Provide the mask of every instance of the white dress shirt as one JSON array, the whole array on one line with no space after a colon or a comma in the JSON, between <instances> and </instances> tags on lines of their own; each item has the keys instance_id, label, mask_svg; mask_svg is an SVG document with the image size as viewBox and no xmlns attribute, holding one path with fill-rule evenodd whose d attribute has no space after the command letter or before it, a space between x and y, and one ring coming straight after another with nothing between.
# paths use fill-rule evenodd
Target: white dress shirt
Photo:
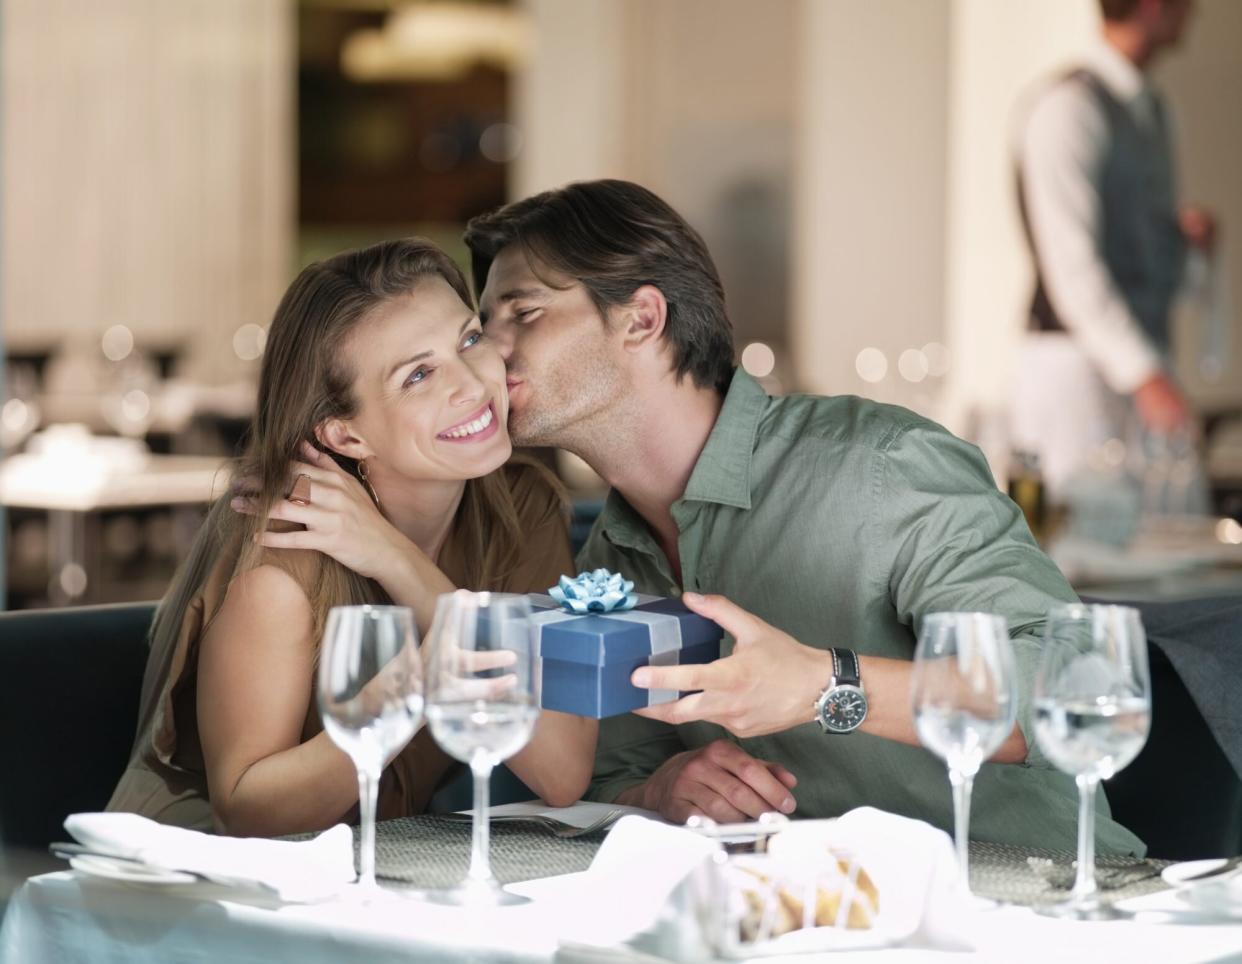
<instances>
[{"instance_id":1,"label":"white dress shirt","mask_svg":"<svg viewBox=\"0 0 1242 964\"><path fill-rule=\"evenodd\" d=\"M1103 161L1109 145L1109 122L1096 97L1082 84L1060 83L1043 92L1022 129L1018 149L1027 215L1046 290L1060 322L1111 390L1124 396L1131 393L1162 367L1162 356L1143 331L1114 282L1102 255L1103 228L1099 186ZM1083 65L1095 74L1114 97L1144 126L1157 123L1154 92L1143 72L1101 38L1088 51Z\"/></svg>"}]
</instances>

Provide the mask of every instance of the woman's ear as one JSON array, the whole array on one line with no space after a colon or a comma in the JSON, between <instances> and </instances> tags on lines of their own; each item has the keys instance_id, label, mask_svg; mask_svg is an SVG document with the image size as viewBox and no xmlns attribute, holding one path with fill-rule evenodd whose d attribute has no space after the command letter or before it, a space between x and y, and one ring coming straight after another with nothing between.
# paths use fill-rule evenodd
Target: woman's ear
<instances>
[{"instance_id":1,"label":"woman's ear","mask_svg":"<svg viewBox=\"0 0 1242 964\"><path fill-rule=\"evenodd\" d=\"M352 459L358 460L369 457L372 453L365 441L353 433L351 425L343 419L331 418L319 424L314 431L315 436L320 445L327 450Z\"/></svg>"},{"instance_id":2,"label":"woman's ear","mask_svg":"<svg viewBox=\"0 0 1242 964\"><path fill-rule=\"evenodd\" d=\"M667 318L667 302L661 290L656 286L648 284L637 287L628 303L621 309L624 327L623 344L626 350L635 352L651 346L659 345Z\"/></svg>"}]
</instances>

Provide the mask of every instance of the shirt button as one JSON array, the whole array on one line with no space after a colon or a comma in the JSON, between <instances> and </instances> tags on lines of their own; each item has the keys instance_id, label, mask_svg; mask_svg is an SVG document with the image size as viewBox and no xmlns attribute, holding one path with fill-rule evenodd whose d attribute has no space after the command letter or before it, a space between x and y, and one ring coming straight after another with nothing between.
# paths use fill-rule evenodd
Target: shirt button
<instances>
[{"instance_id":1,"label":"shirt button","mask_svg":"<svg viewBox=\"0 0 1242 964\"><path fill-rule=\"evenodd\" d=\"M669 596L673 598L678 598L682 595L682 591L680 587L674 585L670 589Z\"/></svg>"}]
</instances>

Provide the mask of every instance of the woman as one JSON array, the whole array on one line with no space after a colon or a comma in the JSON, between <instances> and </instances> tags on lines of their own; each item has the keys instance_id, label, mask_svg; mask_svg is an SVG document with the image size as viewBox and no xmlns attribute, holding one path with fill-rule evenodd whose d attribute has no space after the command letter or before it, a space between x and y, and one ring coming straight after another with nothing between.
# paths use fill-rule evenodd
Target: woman
<instances>
[{"instance_id":1,"label":"woman","mask_svg":"<svg viewBox=\"0 0 1242 964\"><path fill-rule=\"evenodd\" d=\"M545 589L572 566L561 505L552 477L532 463L510 460L504 363L483 332L463 276L450 259L427 241L407 238L340 255L304 269L283 297L269 331L252 434L238 474L254 483L252 495L217 501L155 618L134 753L108 808L141 813L160 821L236 835L276 835L324 828L341 820L357 804L358 786L353 762L323 733L314 696L316 650L331 605L388 601L411 607L421 631L429 627L437 595L457 587L521 592ZM509 765L536 792L554 806L571 804L587 787L597 732L596 721L545 711L528 746ZM454 766L422 730L387 766L380 790L381 819L420 812Z\"/></svg>"}]
</instances>

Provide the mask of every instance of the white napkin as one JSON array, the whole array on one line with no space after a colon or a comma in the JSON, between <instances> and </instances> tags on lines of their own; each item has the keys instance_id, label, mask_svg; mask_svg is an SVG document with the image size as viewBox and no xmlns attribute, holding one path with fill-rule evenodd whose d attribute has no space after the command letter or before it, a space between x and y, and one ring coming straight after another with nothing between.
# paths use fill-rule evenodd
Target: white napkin
<instances>
[{"instance_id":1,"label":"white napkin","mask_svg":"<svg viewBox=\"0 0 1242 964\"><path fill-rule=\"evenodd\" d=\"M350 828L340 824L308 841L298 842L215 836L196 831L164 825L132 813L79 813L65 818L65 829L81 844L99 851L138 860L156 870L186 870L242 886L259 884L274 889L285 902L312 902L337 894L342 885L355 880L353 838Z\"/></svg>"},{"instance_id":2,"label":"white napkin","mask_svg":"<svg viewBox=\"0 0 1242 964\"><path fill-rule=\"evenodd\" d=\"M710 953L703 934L695 928L696 875L704 873L717 844L691 831L636 817L625 817L609 834L587 873L575 876L572 897L578 906L567 916L571 922L564 934L567 956L587 950L583 945L624 945L675 960L705 959ZM810 848L830 842L848 847L874 882L880 895L880 912L872 931L794 932L774 941L773 948L787 946L790 953L813 949L830 939L837 947L888 946L894 945L965 950L974 947L968 937L973 915L959 881L952 841L945 833L925 823L869 808L858 808L837 820L793 821L785 831L790 845Z\"/></svg>"}]
</instances>

